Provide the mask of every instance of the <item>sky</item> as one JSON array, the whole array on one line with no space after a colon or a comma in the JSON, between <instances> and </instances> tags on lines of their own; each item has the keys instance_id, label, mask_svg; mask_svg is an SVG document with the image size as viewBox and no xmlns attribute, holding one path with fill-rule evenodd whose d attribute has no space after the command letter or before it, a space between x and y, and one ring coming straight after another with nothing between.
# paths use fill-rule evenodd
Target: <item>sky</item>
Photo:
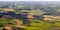
<instances>
[{"instance_id":1,"label":"sky","mask_svg":"<svg viewBox=\"0 0 60 30\"><path fill-rule=\"evenodd\" d=\"M60 1L60 0L0 0L1 1Z\"/></svg>"}]
</instances>

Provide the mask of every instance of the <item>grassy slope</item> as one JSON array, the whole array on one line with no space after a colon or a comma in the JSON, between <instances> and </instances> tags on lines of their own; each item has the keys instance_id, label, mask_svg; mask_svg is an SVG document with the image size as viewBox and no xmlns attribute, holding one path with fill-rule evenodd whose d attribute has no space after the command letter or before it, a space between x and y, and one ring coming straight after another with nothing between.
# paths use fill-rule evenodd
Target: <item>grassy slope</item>
<instances>
[{"instance_id":1,"label":"grassy slope","mask_svg":"<svg viewBox=\"0 0 60 30\"><path fill-rule=\"evenodd\" d=\"M24 27L24 29L29 30L49 30L51 26L52 27L60 27L60 22L54 21L55 22L51 21L45 21L37 20L33 20L32 19L31 24L32 25ZM10 19L0 18L0 26L2 24L3 25L4 24L5 25L9 23L11 23L11 21L13 20ZM12 22L13 25L15 23L13 22ZM3 27L3 26L2 25L2 27Z\"/></svg>"},{"instance_id":2,"label":"grassy slope","mask_svg":"<svg viewBox=\"0 0 60 30\"><path fill-rule=\"evenodd\" d=\"M60 22L56 22L48 21L46 23L46 21L34 20L33 20L31 24L31 26L28 26L24 28L27 30L48 30L52 27L60 27Z\"/></svg>"}]
</instances>

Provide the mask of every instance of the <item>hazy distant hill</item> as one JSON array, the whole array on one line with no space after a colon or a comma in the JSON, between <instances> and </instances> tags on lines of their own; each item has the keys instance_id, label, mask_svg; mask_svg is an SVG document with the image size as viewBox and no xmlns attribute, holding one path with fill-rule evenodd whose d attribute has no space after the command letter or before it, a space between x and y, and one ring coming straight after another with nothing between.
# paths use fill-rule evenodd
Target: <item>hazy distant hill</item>
<instances>
[{"instance_id":1,"label":"hazy distant hill","mask_svg":"<svg viewBox=\"0 0 60 30\"><path fill-rule=\"evenodd\" d=\"M52 2L51 1L41 2L37 2L29 1L31 2L23 1L20 1L16 2L0 2L0 8L11 8L11 12L13 8L14 10L12 11L17 10L15 11L20 10L30 10L28 11L33 10L38 10L39 8L39 10L44 12L48 14L50 14L54 12L59 12L60 10L60 2L56 1Z\"/></svg>"}]
</instances>

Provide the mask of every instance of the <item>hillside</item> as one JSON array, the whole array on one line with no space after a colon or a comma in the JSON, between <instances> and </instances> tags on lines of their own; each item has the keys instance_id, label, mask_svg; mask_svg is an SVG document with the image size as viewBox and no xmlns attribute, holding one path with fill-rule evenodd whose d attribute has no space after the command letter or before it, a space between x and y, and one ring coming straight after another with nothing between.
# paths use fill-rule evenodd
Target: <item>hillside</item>
<instances>
[{"instance_id":1,"label":"hillside","mask_svg":"<svg viewBox=\"0 0 60 30\"><path fill-rule=\"evenodd\" d=\"M60 30L60 2L58 1L52 1L54 2L50 1L37 1L39 2L32 1L26 2L28 1L16 1L18 2L13 1L11 2L0 2L0 30Z\"/></svg>"}]
</instances>

